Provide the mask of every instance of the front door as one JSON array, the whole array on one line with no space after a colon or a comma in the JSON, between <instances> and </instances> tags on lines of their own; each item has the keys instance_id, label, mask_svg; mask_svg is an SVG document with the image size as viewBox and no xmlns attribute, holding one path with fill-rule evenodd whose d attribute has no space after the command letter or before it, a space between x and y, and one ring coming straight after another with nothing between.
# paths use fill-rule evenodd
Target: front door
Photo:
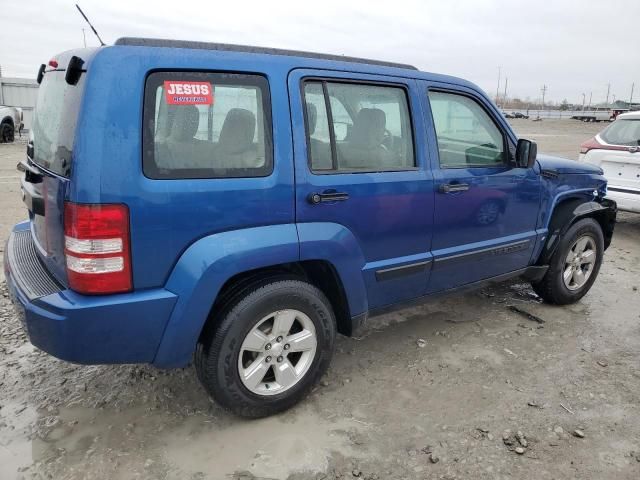
<instances>
[{"instance_id":1,"label":"front door","mask_svg":"<svg viewBox=\"0 0 640 480\"><path fill-rule=\"evenodd\" d=\"M513 161L516 138L488 101L476 92L462 87L452 89L450 85L429 84L424 82L424 99L433 123L431 144L435 146L433 170L435 183L434 226L432 241L433 265L428 292L436 292L522 269L529 265L536 238L536 224L540 201L540 183L538 174L532 169L516 167Z\"/></svg>"},{"instance_id":2,"label":"front door","mask_svg":"<svg viewBox=\"0 0 640 480\"><path fill-rule=\"evenodd\" d=\"M430 241L433 212L433 179L427 168L422 108L415 81L402 78L315 70L295 70L288 76L294 138L296 193L296 218L301 244L301 259L308 259L318 253L304 246L319 236L328 236L345 247L342 255L360 258L359 263L366 287L369 308L376 308L425 294L430 257Z\"/></svg>"}]
</instances>

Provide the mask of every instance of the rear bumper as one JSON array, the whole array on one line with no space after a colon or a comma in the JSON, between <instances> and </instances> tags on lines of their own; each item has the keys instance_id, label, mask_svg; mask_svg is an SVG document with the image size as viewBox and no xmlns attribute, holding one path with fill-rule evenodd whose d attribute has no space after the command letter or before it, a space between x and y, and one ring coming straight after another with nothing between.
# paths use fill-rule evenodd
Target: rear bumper
<instances>
[{"instance_id":1,"label":"rear bumper","mask_svg":"<svg viewBox=\"0 0 640 480\"><path fill-rule=\"evenodd\" d=\"M607 191L607 198L614 200L617 204L618 210L640 213L640 191L636 192L630 189L618 187L609 184Z\"/></svg>"},{"instance_id":2,"label":"rear bumper","mask_svg":"<svg viewBox=\"0 0 640 480\"><path fill-rule=\"evenodd\" d=\"M166 325L176 300L175 294L163 289L156 289L116 295L94 296L80 295L59 285L47 285L49 290L42 288L43 272L38 268L44 268L37 257L15 239L29 230L27 223L17 224L7 242L4 255L5 275L11 299L32 344L59 359L82 364L148 363L153 361Z\"/></svg>"}]
</instances>

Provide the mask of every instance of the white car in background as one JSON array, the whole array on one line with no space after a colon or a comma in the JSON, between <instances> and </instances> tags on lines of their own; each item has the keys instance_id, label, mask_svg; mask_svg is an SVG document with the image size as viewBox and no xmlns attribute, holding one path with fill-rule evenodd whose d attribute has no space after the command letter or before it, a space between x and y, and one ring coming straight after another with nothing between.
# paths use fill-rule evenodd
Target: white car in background
<instances>
[{"instance_id":1,"label":"white car in background","mask_svg":"<svg viewBox=\"0 0 640 480\"><path fill-rule=\"evenodd\" d=\"M594 137L581 145L579 160L599 166L603 169L604 174L608 181L607 196L617 202L619 209L634 212L640 213L640 111L620 114L614 122Z\"/></svg>"},{"instance_id":2,"label":"white car in background","mask_svg":"<svg viewBox=\"0 0 640 480\"><path fill-rule=\"evenodd\" d=\"M15 133L21 134L21 131L23 127L23 113L22 108L0 105L0 143L10 143L14 141Z\"/></svg>"}]
</instances>

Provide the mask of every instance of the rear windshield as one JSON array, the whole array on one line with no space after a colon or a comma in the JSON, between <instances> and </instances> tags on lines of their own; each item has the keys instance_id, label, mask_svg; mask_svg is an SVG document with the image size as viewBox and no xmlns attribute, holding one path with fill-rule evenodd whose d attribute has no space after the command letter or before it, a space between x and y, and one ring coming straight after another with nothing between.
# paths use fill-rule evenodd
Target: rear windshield
<instances>
[{"instance_id":1,"label":"rear windshield","mask_svg":"<svg viewBox=\"0 0 640 480\"><path fill-rule=\"evenodd\" d=\"M32 132L33 152L33 162L58 175L69 176L72 164L74 135L84 82L84 74L76 85L69 85L65 80L65 71L50 71L45 74L40 86L34 115Z\"/></svg>"},{"instance_id":2,"label":"rear windshield","mask_svg":"<svg viewBox=\"0 0 640 480\"><path fill-rule=\"evenodd\" d=\"M618 119L607 128L600 135L607 143L615 145L634 146L640 145L640 119Z\"/></svg>"},{"instance_id":3,"label":"rear windshield","mask_svg":"<svg viewBox=\"0 0 640 480\"><path fill-rule=\"evenodd\" d=\"M267 176L272 170L271 121L268 83L264 77L256 75L204 72L155 72L148 77L145 88L143 169L147 177L159 179L248 177Z\"/></svg>"}]
</instances>

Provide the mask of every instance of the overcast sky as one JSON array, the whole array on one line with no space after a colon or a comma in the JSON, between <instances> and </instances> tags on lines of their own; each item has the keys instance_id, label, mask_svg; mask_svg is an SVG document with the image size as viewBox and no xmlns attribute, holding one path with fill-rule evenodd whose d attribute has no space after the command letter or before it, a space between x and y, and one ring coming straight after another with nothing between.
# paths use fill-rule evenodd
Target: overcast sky
<instances>
[{"instance_id":1,"label":"overcast sky","mask_svg":"<svg viewBox=\"0 0 640 480\"><path fill-rule=\"evenodd\" d=\"M373 0L258 0L161 0L147 1L125 0L77 0L108 45L121 36L142 36L244 44L315 51L411 63L423 70L460 76L473 81L494 96L498 82L498 66L502 69L501 94L508 76L508 96L539 98L542 85L547 84L547 99L582 103L582 92L593 93L593 103L604 101L609 83L612 95L628 101L632 82L636 84L635 100L640 98L640 0L389 0L381 2ZM69 0L0 0L0 63L4 76L35 77L38 66L60 51L83 46L82 28L86 28L87 45L97 45L97 41Z\"/></svg>"}]
</instances>

